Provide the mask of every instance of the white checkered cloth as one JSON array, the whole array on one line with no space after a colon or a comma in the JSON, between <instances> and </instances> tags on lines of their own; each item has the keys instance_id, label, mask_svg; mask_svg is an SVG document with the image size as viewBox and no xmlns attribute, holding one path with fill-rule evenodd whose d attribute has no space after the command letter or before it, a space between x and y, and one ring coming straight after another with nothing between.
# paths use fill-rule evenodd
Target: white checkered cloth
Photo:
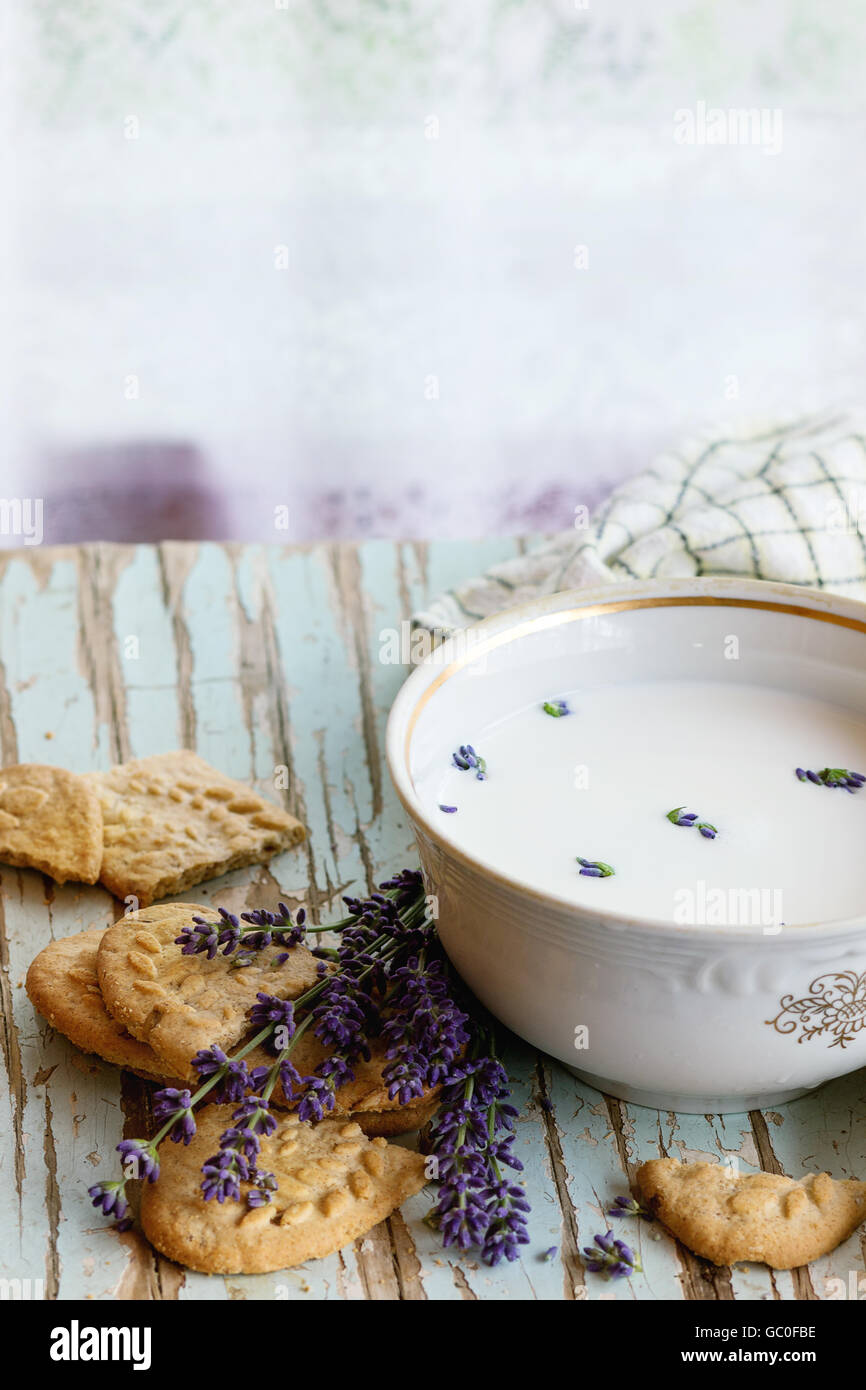
<instances>
[{"instance_id":1,"label":"white checkered cloth","mask_svg":"<svg viewBox=\"0 0 866 1390\"><path fill-rule=\"evenodd\" d=\"M437 597L413 621L441 635L509 607L548 593L630 579L729 574L806 585L866 600L866 424L839 413L727 437L709 435L688 442L679 452L666 454L652 466L615 490L596 516L529 553L507 561Z\"/></svg>"}]
</instances>

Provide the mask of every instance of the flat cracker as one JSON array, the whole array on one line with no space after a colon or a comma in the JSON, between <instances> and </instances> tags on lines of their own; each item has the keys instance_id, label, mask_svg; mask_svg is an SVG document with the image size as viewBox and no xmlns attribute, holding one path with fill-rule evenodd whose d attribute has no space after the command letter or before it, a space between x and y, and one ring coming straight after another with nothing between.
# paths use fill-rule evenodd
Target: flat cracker
<instances>
[{"instance_id":1,"label":"flat cracker","mask_svg":"<svg viewBox=\"0 0 866 1390\"><path fill-rule=\"evenodd\" d=\"M100 801L104 823L101 881L119 900L134 897L143 908L158 899L185 891L197 884L242 866L261 863L305 839L305 829L297 820L243 784L223 775L191 751L183 750L130 761L104 772L87 774Z\"/></svg>"},{"instance_id":2,"label":"flat cracker","mask_svg":"<svg viewBox=\"0 0 866 1390\"><path fill-rule=\"evenodd\" d=\"M301 1123L294 1114L281 1115L275 1133L263 1140L258 1166L275 1174L279 1185L269 1205L250 1209L243 1202L250 1185L242 1185L242 1201L206 1202L200 1189L202 1164L218 1150L219 1136L232 1122L233 1105L208 1107L201 1117L197 1133L188 1147L164 1141L159 1150L161 1174L157 1183L143 1185L141 1212L143 1232L160 1254L203 1273L240 1274L264 1273L294 1266L333 1253L371 1229L425 1185L423 1156L379 1139L367 1140L356 1122L326 1119L316 1126Z\"/></svg>"},{"instance_id":3,"label":"flat cracker","mask_svg":"<svg viewBox=\"0 0 866 1390\"><path fill-rule=\"evenodd\" d=\"M654 1214L693 1252L722 1266L744 1261L763 1263L775 1269L788 1269L803 1265L829 1252L848 1237L866 1217L866 1184L855 1180L834 1181L827 1173L811 1174L798 1181L783 1175L764 1173L739 1175L726 1165L706 1163L682 1163L670 1158L645 1162L637 1172L638 1187Z\"/></svg>"},{"instance_id":4,"label":"flat cracker","mask_svg":"<svg viewBox=\"0 0 866 1390\"><path fill-rule=\"evenodd\" d=\"M175 940L196 915L211 916L214 910L197 904L181 903L151 907L125 916L105 932L97 953L97 972L106 1009L135 1036L150 1046L170 1076L185 1076L195 1052L216 1044L230 1053L250 1030L249 1012L259 991L284 999L295 998L318 981L317 961L303 944L290 948L286 961L277 967L271 963L281 950L261 952L262 963L233 969L234 956L217 955L210 961L205 953L185 955Z\"/></svg>"},{"instance_id":5,"label":"flat cracker","mask_svg":"<svg viewBox=\"0 0 866 1390\"><path fill-rule=\"evenodd\" d=\"M103 852L103 826L101 806L92 784L86 778L52 766L36 764L19 764L0 770L0 860L12 865L36 869L62 884L69 880L94 884L99 878Z\"/></svg>"}]
</instances>

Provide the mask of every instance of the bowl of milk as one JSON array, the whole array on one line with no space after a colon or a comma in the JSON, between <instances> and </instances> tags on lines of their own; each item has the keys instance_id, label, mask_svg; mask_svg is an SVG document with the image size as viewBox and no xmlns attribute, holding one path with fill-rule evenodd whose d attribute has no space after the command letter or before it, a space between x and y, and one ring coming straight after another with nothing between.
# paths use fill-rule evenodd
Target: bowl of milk
<instances>
[{"instance_id":1,"label":"bowl of milk","mask_svg":"<svg viewBox=\"0 0 866 1390\"><path fill-rule=\"evenodd\" d=\"M392 780L413 826L439 934L454 965L474 993L503 1023L604 1092L639 1104L696 1112L740 1111L784 1102L866 1063L866 604L796 586L715 577L643 582L555 594L494 616L447 640L413 671L395 701L388 724L387 753Z\"/></svg>"}]
</instances>

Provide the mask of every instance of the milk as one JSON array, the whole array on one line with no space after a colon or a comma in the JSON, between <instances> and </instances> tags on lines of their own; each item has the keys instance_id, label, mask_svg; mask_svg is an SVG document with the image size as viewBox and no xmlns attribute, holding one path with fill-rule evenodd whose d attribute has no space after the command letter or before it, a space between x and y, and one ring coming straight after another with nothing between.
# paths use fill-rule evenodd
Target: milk
<instances>
[{"instance_id":1,"label":"milk","mask_svg":"<svg viewBox=\"0 0 866 1390\"><path fill-rule=\"evenodd\" d=\"M501 873L579 903L617 913L702 927L750 925L772 935L785 926L866 914L866 790L854 794L798 781L793 770L839 767L866 773L866 718L837 706L772 688L731 683L675 681L627 684L588 691L550 690L548 699L565 698L572 713L555 719L536 705L520 708L485 727L459 728L415 776L416 787L433 821L464 850ZM679 806L711 823L719 833L713 841L668 821L666 813ZM454 767L451 753L467 741L486 761L487 779ZM616 872L604 879L581 876L577 856L610 864ZM452 815L440 810L440 805L458 807Z\"/></svg>"}]
</instances>

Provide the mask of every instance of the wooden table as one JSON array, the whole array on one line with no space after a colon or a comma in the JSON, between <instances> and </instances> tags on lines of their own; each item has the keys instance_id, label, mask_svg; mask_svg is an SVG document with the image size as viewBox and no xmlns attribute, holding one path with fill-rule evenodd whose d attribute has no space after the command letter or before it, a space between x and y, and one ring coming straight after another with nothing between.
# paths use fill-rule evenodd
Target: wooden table
<instances>
[{"instance_id":1,"label":"wooden table","mask_svg":"<svg viewBox=\"0 0 866 1390\"><path fill-rule=\"evenodd\" d=\"M187 745L228 773L273 794L275 766L289 766L288 807L309 826L309 843L262 868L236 872L191 895L237 910L287 897L324 918L339 915L341 893L362 890L414 859L412 837L383 767L383 731L388 709L406 671L380 660L384 639L426 596L523 546L503 540L423 545L380 543L307 549L189 545L27 550L5 555L0 600L0 731L3 761L50 761L77 770L104 768L113 761ZM659 1113L604 1097L514 1039L505 1054L521 1113L517 1145L532 1206L531 1241L520 1262L494 1270L445 1250L422 1220L431 1200L422 1193L354 1247L299 1269L270 1276L211 1278L189 1273L155 1255L139 1235L110 1232L88 1203L87 1186L115 1172L114 1146L123 1134L143 1134L150 1123L148 1086L80 1054L35 1014L22 988L28 962L47 941L114 918L116 906L102 889L55 885L36 873L3 867L0 957L6 1091L0 1111L0 1279L28 1281L38 1297L75 1299L802 1299L855 1297L864 1268L864 1240L856 1235L829 1257L799 1271L772 1274L761 1266L719 1270L692 1256L652 1223L622 1221L620 1233L638 1244L645 1272L615 1285L584 1272L579 1249L607 1225L601 1210L628 1187L627 1173L651 1155L720 1160L796 1175L826 1167L835 1177L866 1176L866 1078L857 1072L780 1111L722 1116Z\"/></svg>"}]
</instances>

